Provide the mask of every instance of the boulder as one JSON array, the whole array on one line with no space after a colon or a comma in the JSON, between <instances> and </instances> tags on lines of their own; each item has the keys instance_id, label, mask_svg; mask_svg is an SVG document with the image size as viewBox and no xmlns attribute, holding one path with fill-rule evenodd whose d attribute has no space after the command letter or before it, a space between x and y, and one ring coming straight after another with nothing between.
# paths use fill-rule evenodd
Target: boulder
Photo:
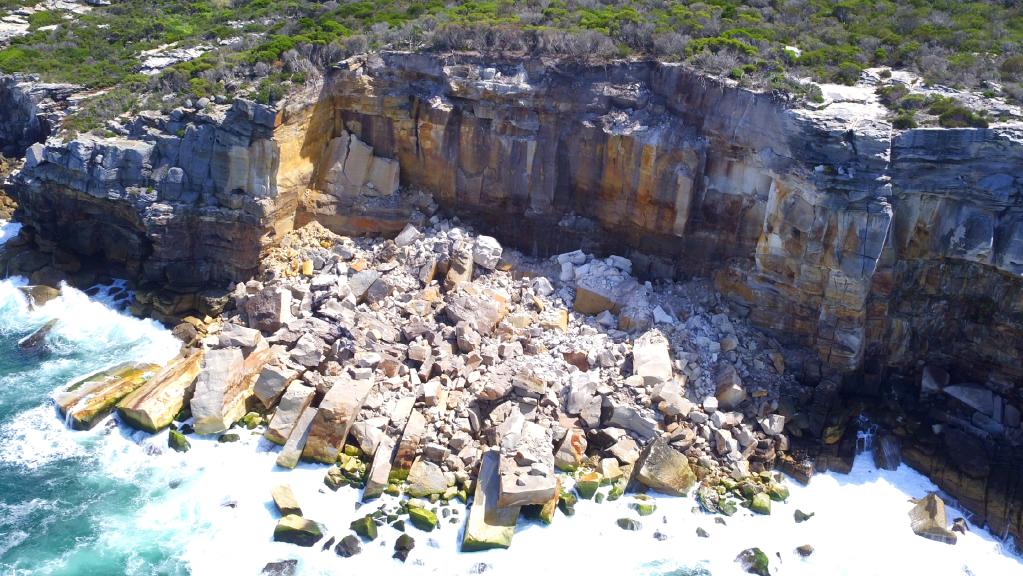
<instances>
[{"instance_id":1,"label":"boulder","mask_svg":"<svg viewBox=\"0 0 1023 576\"><path fill-rule=\"evenodd\" d=\"M37 351L41 349L45 346L47 336L51 333L58 323L58 319L55 318L48 321L42 326L29 335L19 340L17 344L19 349L27 352L32 351Z\"/></svg>"},{"instance_id":2,"label":"boulder","mask_svg":"<svg viewBox=\"0 0 1023 576\"><path fill-rule=\"evenodd\" d=\"M402 562L406 561L410 552L414 549L415 543L413 538L406 534L401 534L397 539L394 545L394 553L393 558L400 560Z\"/></svg>"},{"instance_id":3,"label":"boulder","mask_svg":"<svg viewBox=\"0 0 1023 576\"><path fill-rule=\"evenodd\" d=\"M623 428L633 433L642 441L646 441L654 437L658 434L658 429L656 420L643 414L640 410L632 406L622 404L614 405L610 420L608 422L609 425Z\"/></svg>"},{"instance_id":4,"label":"boulder","mask_svg":"<svg viewBox=\"0 0 1023 576\"><path fill-rule=\"evenodd\" d=\"M914 533L925 538L948 544L954 544L958 541L955 533L947 529L947 518L944 503L936 494L932 493L917 502L909 512L910 525Z\"/></svg>"},{"instance_id":5,"label":"boulder","mask_svg":"<svg viewBox=\"0 0 1023 576\"><path fill-rule=\"evenodd\" d=\"M635 340L633 347L633 375L642 377L647 384L669 381L673 374L668 341L658 330L650 330Z\"/></svg>"},{"instance_id":6,"label":"boulder","mask_svg":"<svg viewBox=\"0 0 1023 576\"><path fill-rule=\"evenodd\" d=\"M585 434L581 429L574 428L569 430L560 444L555 454L555 465L558 469L570 472L575 470L584 462L587 445Z\"/></svg>"},{"instance_id":7,"label":"boulder","mask_svg":"<svg viewBox=\"0 0 1023 576\"><path fill-rule=\"evenodd\" d=\"M344 377L337 380L324 397L319 406L317 415L311 426L306 444L302 454L304 458L325 463L333 463L337 458L338 453L343 446L353 423L374 385L374 379L358 380Z\"/></svg>"},{"instance_id":8,"label":"boulder","mask_svg":"<svg viewBox=\"0 0 1023 576\"><path fill-rule=\"evenodd\" d=\"M378 536L378 531L373 515L367 515L355 520L350 523L350 529L352 530L362 538L369 541L375 540Z\"/></svg>"},{"instance_id":9,"label":"boulder","mask_svg":"<svg viewBox=\"0 0 1023 576\"><path fill-rule=\"evenodd\" d=\"M275 486L272 490L271 494L276 507L283 516L293 515L302 516L302 511L292 490L289 485L284 484Z\"/></svg>"},{"instance_id":10,"label":"boulder","mask_svg":"<svg viewBox=\"0 0 1023 576\"><path fill-rule=\"evenodd\" d=\"M488 236L478 236L474 245L473 252L473 262L482 268L489 270L497 268L503 252L503 248L495 238Z\"/></svg>"},{"instance_id":11,"label":"boulder","mask_svg":"<svg viewBox=\"0 0 1023 576\"><path fill-rule=\"evenodd\" d=\"M153 433L170 425L193 393L195 382L200 372L203 359L203 350L193 350L177 358L143 385L123 398L118 404L117 409L122 418L131 426Z\"/></svg>"},{"instance_id":12,"label":"boulder","mask_svg":"<svg viewBox=\"0 0 1023 576\"><path fill-rule=\"evenodd\" d=\"M419 458L412 465L407 478L408 484L408 493L414 497L422 497L444 493L448 487L448 482L442 469L436 464L425 459Z\"/></svg>"},{"instance_id":13,"label":"boulder","mask_svg":"<svg viewBox=\"0 0 1023 576\"><path fill-rule=\"evenodd\" d=\"M285 445L299 418L314 399L315 389L300 382L293 382L285 391L264 435L267 439L276 444Z\"/></svg>"},{"instance_id":14,"label":"boulder","mask_svg":"<svg viewBox=\"0 0 1023 576\"><path fill-rule=\"evenodd\" d=\"M282 287L267 288L248 297L243 305L248 327L268 333L274 332L293 319L291 309L293 297L289 289Z\"/></svg>"},{"instance_id":15,"label":"boulder","mask_svg":"<svg viewBox=\"0 0 1023 576\"><path fill-rule=\"evenodd\" d=\"M728 411L735 410L745 400L747 395L741 379L738 374L734 366L729 362L723 362L719 364L715 378L716 390L715 397L718 402L718 409Z\"/></svg>"},{"instance_id":16,"label":"boulder","mask_svg":"<svg viewBox=\"0 0 1023 576\"><path fill-rule=\"evenodd\" d=\"M659 438L650 443L644 452L636 477L638 481L648 487L670 495L685 496L696 482L696 477L690 466L687 458L670 446L665 438Z\"/></svg>"},{"instance_id":17,"label":"boulder","mask_svg":"<svg viewBox=\"0 0 1023 576\"><path fill-rule=\"evenodd\" d=\"M979 385L964 384L949 386L944 388L944 393L954 398L966 406L983 414L989 416L993 415L994 411L994 402L995 398L992 391Z\"/></svg>"},{"instance_id":18,"label":"boulder","mask_svg":"<svg viewBox=\"0 0 1023 576\"><path fill-rule=\"evenodd\" d=\"M410 506L409 511L409 517L412 525L419 529L427 532L432 531L437 527L438 521L436 514L424 508Z\"/></svg>"},{"instance_id":19,"label":"boulder","mask_svg":"<svg viewBox=\"0 0 1023 576\"><path fill-rule=\"evenodd\" d=\"M313 521L309 520L297 515L287 515L280 519L274 530L274 541L290 543L305 547L311 547L322 538L322 529L319 524Z\"/></svg>"},{"instance_id":20,"label":"boulder","mask_svg":"<svg viewBox=\"0 0 1023 576\"><path fill-rule=\"evenodd\" d=\"M261 576L294 576L297 574L298 560L292 559L288 560L275 562L270 562L265 565L260 573Z\"/></svg>"},{"instance_id":21,"label":"boulder","mask_svg":"<svg viewBox=\"0 0 1023 576\"><path fill-rule=\"evenodd\" d=\"M337 555L344 558L348 558L356 555L362 552L360 539L356 536L352 535L347 535L339 541L334 550Z\"/></svg>"},{"instance_id":22,"label":"boulder","mask_svg":"<svg viewBox=\"0 0 1023 576\"><path fill-rule=\"evenodd\" d=\"M191 447L189 442L184 434L176 430L170 430L168 437L168 447L178 452L187 452Z\"/></svg>"},{"instance_id":23,"label":"boulder","mask_svg":"<svg viewBox=\"0 0 1023 576\"><path fill-rule=\"evenodd\" d=\"M156 374L159 367L153 364L127 362L95 373L78 380L54 394L53 398L60 413L71 428L77 430L91 429L97 422L112 411L119 401L142 386Z\"/></svg>"},{"instance_id":24,"label":"boulder","mask_svg":"<svg viewBox=\"0 0 1023 576\"><path fill-rule=\"evenodd\" d=\"M771 498L767 493L762 492L754 495L750 504L750 509L754 512L764 515L769 515L771 511Z\"/></svg>"},{"instance_id":25,"label":"boulder","mask_svg":"<svg viewBox=\"0 0 1023 576\"><path fill-rule=\"evenodd\" d=\"M875 440L873 448L873 453L875 464L879 469L890 470L897 470L901 462L901 449L899 440L896 436L889 434L885 434Z\"/></svg>"},{"instance_id":26,"label":"boulder","mask_svg":"<svg viewBox=\"0 0 1023 576\"><path fill-rule=\"evenodd\" d=\"M496 505L500 490L499 466L500 456L498 450L489 450L483 455L477 480L473 503L470 509L462 540L462 551L467 552L498 548L509 548L521 508L516 506L501 508Z\"/></svg>"},{"instance_id":27,"label":"boulder","mask_svg":"<svg viewBox=\"0 0 1023 576\"><path fill-rule=\"evenodd\" d=\"M420 411L414 411L410 413L404 429L402 437L394 456L392 467L391 476L399 480L404 480L408 475L419 449L422 438L426 428L426 420Z\"/></svg>"},{"instance_id":28,"label":"boulder","mask_svg":"<svg viewBox=\"0 0 1023 576\"><path fill-rule=\"evenodd\" d=\"M759 548L751 548L743 551L736 557L736 561L742 568L745 572L759 576L770 576L768 556Z\"/></svg>"}]
</instances>

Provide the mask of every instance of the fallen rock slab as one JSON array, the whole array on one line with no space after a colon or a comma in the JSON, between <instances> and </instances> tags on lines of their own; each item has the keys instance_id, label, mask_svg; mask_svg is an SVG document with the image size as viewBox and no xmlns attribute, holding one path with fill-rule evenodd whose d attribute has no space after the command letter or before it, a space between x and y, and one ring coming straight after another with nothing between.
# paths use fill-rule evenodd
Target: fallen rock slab
<instances>
[{"instance_id":1,"label":"fallen rock slab","mask_svg":"<svg viewBox=\"0 0 1023 576\"><path fill-rule=\"evenodd\" d=\"M100 419L110 413L120 400L146 383L158 371L159 366L151 364L128 362L98 372L72 383L66 388L54 394L54 399L61 414L72 429L79 430L91 429Z\"/></svg>"},{"instance_id":2,"label":"fallen rock slab","mask_svg":"<svg viewBox=\"0 0 1023 576\"><path fill-rule=\"evenodd\" d=\"M285 445L300 417L313 400L315 393L315 389L298 382L290 385L282 397L277 409L264 435L270 441L280 445Z\"/></svg>"},{"instance_id":3,"label":"fallen rock slab","mask_svg":"<svg viewBox=\"0 0 1023 576\"><path fill-rule=\"evenodd\" d=\"M947 518L944 503L936 494L932 493L916 503L909 513L911 527L914 533L925 538L948 544L954 544L958 541L955 533L947 529Z\"/></svg>"},{"instance_id":4,"label":"fallen rock slab","mask_svg":"<svg viewBox=\"0 0 1023 576\"><path fill-rule=\"evenodd\" d=\"M320 403L316 419L313 421L302 456L307 459L327 463L333 463L346 440L351 427L374 385L374 379L358 380L342 377L330 389Z\"/></svg>"},{"instance_id":5,"label":"fallen rock slab","mask_svg":"<svg viewBox=\"0 0 1023 576\"><path fill-rule=\"evenodd\" d=\"M202 350L194 350L178 358L140 387L126 396L119 402L117 409L122 418L132 426L153 433L170 425L188 400L194 389L194 384L200 372L204 354Z\"/></svg>"},{"instance_id":6,"label":"fallen rock slab","mask_svg":"<svg viewBox=\"0 0 1023 576\"><path fill-rule=\"evenodd\" d=\"M389 437L384 437L378 444L376 449L366 482L363 494L362 500L365 501L381 496L388 485L391 469L391 461L394 450L394 441Z\"/></svg>"},{"instance_id":7,"label":"fallen rock slab","mask_svg":"<svg viewBox=\"0 0 1023 576\"><path fill-rule=\"evenodd\" d=\"M292 490L289 485L284 484L273 487L272 491L272 497L275 505L283 516L293 515L302 516L302 511Z\"/></svg>"},{"instance_id":8,"label":"fallen rock slab","mask_svg":"<svg viewBox=\"0 0 1023 576\"><path fill-rule=\"evenodd\" d=\"M500 492L499 465L500 455L497 450L490 450L483 455L477 480L473 503L469 512L462 543L462 551L467 552L510 547L521 508L516 506L501 508L496 505Z\"/></svg>"},{"instance_id":9,"label":"fallen rock slab","mask_svg":"<svg viewBox=\"0 0 1023 576\"><path fill-rule=\"evenodd\" d=\"M316 416L318 409L311 407L307 407L300 416L292 430L284 447L276 460L276 464L281 467L290 468L294 468L297 464L301 456L306 443L311 425Z\"/></svg>"}]
</instances>

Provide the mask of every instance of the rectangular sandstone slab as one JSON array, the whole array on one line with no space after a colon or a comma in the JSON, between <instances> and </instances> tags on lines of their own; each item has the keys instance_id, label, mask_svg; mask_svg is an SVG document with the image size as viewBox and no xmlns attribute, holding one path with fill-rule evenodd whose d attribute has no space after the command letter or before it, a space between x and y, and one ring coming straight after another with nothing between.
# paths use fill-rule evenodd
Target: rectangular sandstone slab
<instances>
[{"instance_id":1,"label":"rectangular sandstone slab","mask_svg":"<svg viewBox=\"0 0 1023 576\"><path fill-rule=\"evenodd\" d=\"M234 347L211 350L206 353L203 363L203 368L196 382L194 393L190 403L193 415L195 431L200 434L210 434L223 432L246 413L246 401L252 395L255 382L262 368L270 358L271 352L265 340L259 335L257 343L246 357L242 348Z\"/></svg>"},{"instance_id":2,"label":"rectangular sandstone slab","mask_svg":"<svg viewBox=\"0 0 1023 576\"><path fill-rule=\"evenodd\" d=\"M426 428L426 419L420 411L413 411L409 416L399 445L394 457L390 476L398 480L405 480L418 452L419 445Z\"/></svg>"},{"instance_id":3,"label":"rectangular sandstone slab","mask_svg":"<svg viewBox=\"0 0 1023 576\"><path fill-rule=\"evenodd\" d=\"M121 400L117 408L119 413L124 420L134 427L154 433L170 425L192 394L195 381L201 369L203 354L202 349L195 349L177 358L169 365L158 373L145 384Z\"/></svg>"},{"instance_id":4,"label":"rectangular sandstone slab","mask_svg":"<svg viewBox=\"0 0 1023 576\"><path fill-rule=\"evenodd\" d=\"M303 412L311 403L315 394L315 389L298 382L290 384L284 393L276 411L264 435L267 439L276 444L283 445L287 442L291 432Z\"/></svg>"},{"instance_id":5,"label":"rectangular sandstone slab","mask_svg":"<svg viewBox=\"0 0 1023 576\"><path fill-rule=\"evenodd\" d=\"M158 371L159 365L128 362L95 373L74 382L66 388L55 393L53 397L61 413L71 428L78 430L90 429L104 416L108 414L120 400L146 383Z\"/></svg>"},{"instance_id":6,"label":"rectangular sandstone slab","mask_svg":"<svg viewBox=\"0 0 1023 576\"><path fill-rule=\"evenodd\" d=\"M294 468L297 464L302 454L303 449L306 443L311 425L318 412L317 408L307 407L302 413L292 430L290 435L276 461L276 465L287 468Z\"/></svg>"},{"instance_id":7,"label":"rectangular sandstone slab","mask_svg":"<svg viewBox=\"0 0 1023 576\"><path fill-rule=\"evenodd\" d=\"M307 459L330 464L334 463L347 438L349 431L374 384L374 379L356 380L345 377L338 380L325 396L320 404L317 416L312 424L302 457Z\"/></svg>"},{"instance_id":8,"label":"rectangular sandstone slab","mask_svg":"<svg viewBox=\"0 0 1023 576\"><path fill-rule=\"evenodd\" d=\"M362 499L364 501L379 497L384 491L388 485L391 468L391 461L394 451L395 441L389 437L385 437L379 443L375 452L367 480Z\"/></svg>"},{"instance_id":9,"label":"rectangular sandstone slab","mask_svg":"<svg viewBox=\"0 0 1023 576\"><path fill-rule=\"evenodd\" d=\"M473 503L470 509L462 544L462 552L485 550L495 548L506 548L510 547L521 508L517 506L500 508L496 504L500 493L499 478L499 452L494 449L484 453L480 467Z\"/></svg>"}]
</instances>

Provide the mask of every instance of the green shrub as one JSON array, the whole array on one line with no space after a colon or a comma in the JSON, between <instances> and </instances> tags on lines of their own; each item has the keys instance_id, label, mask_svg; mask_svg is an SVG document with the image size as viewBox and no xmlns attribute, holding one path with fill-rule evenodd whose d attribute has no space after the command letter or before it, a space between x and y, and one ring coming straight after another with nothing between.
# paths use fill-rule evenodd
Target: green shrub
<instances>
[{"instance_id":1,"label":"green shrub","mask_svg":"<svg viewBox=\"0 0 1023 576\"><path fill-rule=\"evenodd\" d=\"M962 106L953 106L940 114L939 119L939 123L942 127L951 128L973 127L978 128L988 128L988 122L986 118Z\"/></svg>"},{"instance_id":2,"label":"green shrub","mask_svg":"<svg viewBox=\"0 0 1023 576\"><path fill-rule=\"evenodd\" d=\"M892 124L895 129L911 129L917 127L917 123L913 112L907 111L900 112L893 120Z\"/></svg>"}]
</instances>

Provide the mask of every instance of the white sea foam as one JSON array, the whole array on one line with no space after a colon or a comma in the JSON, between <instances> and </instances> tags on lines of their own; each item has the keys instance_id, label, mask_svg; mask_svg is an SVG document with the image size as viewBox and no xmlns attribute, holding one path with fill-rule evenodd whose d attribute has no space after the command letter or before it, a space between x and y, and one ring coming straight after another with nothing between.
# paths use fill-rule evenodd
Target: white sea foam
<instances>
[{"instance_id":1,"label":"white sea foam","mask_svg":"<svg viewBox=\"0 0 1023 576\"><path fill-rule=\"evenodd\" d=\"M324 524L328 534L339 538L349 533L349 522L377 508L373 503L357 510L358 491L346 488L334 493L322 485L325 467L304 464L292 472L274 468L275 450L258 437L243 431L243 441L223 445L210 438L192 438L192 450L183 455L167 450L149 460L160 467L148 479L156 488L134 518L126 518L103 538L104 546L127 549L138 545L138 538L160 538L170 550L180 550L191 574L257 573L266 562L294 558L300 560L300 573L316 575L346 572L386 574L474 574L484 565L486 574L517 576L531 572L557 570L588 574L685 574L687 569L702 568L717 576L742 573L733 560L742 549L755 546L765 550L778 573L813 576L824 574L859 576L905 574L1000 576L1023 570L1020 560L988 533L975 526L952 547L915 536L907 523L911 500L937 489L926 478L905 466L894 472L878 471L867 456L859 458L853 475L821 475L805 487L795 485L788 503L774 503L772 516L756 516L744 510L721 525L710 516L694 510L694 499L658 496L656 514L641 518L627 506L635 500L629 495L616 502L581 502L574 517L565 517L559 512L552 527L521 521L511 549L469 554L457 553L461 526L441 521L441 529L427 534L407 525L417 544L405 566L391 558L398 531L384 526L377 542L364 543L361 555L343 560L330 551L271 542L277 516L270 498L271 487L281 482L292 486L307 516ZM132 457L104 463L112 473L136 469ZM617 527L617 518L634 517L642 523L642 530L630 533ZM796 508L816 514L811 520L797 525L792 516ZM795 547L809 543L817 550L805 561L795 553ZM706 540L695 535L699 526L712 535ZM158 435L152 446L165 446L165 433ZM136 455L146 454L146 446L136 446ZM949 508L949 521L962 513Z\"/></svg>"},{"instance_id":2,"label":"white sea foam","mask_svg":"<svg viewBox=\"0 0 1023 576\"><path fill-rule=\"evenodd\" d=\"M16 222L11 222L0 220L0 246L12 238L18 235L22 225Z\"/></svg>"}]
</instances>

